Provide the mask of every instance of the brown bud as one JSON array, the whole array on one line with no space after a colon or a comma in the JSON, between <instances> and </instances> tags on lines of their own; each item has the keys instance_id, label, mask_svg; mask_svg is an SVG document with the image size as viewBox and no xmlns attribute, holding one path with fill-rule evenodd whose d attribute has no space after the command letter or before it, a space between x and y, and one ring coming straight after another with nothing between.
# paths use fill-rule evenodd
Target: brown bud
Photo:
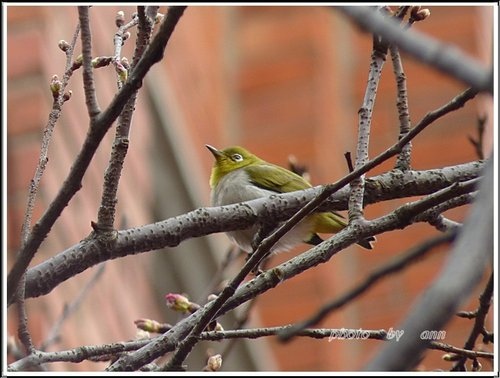
<instances>
[{"instance_id":1,"label":"brown bud","mask_svg":"<svg viewBox=\"0 0 500 378\"><path fill-rule=\"evenodd\" d=\"M419 10L420 12L421 6L412 6L410 10L410 16L413 18L415 18L416 15Z\"/></svg>"},{"instance_id":2,"label":"brown bud","mask_svg":"<svg viewBox=\"0 0 500 378\"><path fill-rule=\"evenodd\" d=\"M423 9L419 11L418 11L415 18L416 21L422 21L429 17L430 15L431 14L429 9Z\"/></svg>"},{"instance_id":3,"label":"brown bud","mask_svg":"<svg viewBox=\"0 0 500 378\"><path fill-rule=\"evenodd\" d=\"M72 95L72 91L70 89L69 91L64 93L63 97L63 101L65 102L69 100L70 100L70 99Z\"/></svg>"},{"instance_id":4,"label":"brown bud","mask_svg":"<svg viewBox=\"0 0 500 378\"><path fill-rule=\"evenodd\" d=\"M482 370L482 366L480 362L476 359L474 359L472 363L471 371L477 372Z\"/></svg>"},{"instance_id":5,"label":"brown bud","mask_svg":"<svg viewBox=\"0 0 500 378\"><path fill-rule=\"evenodd\" d=\"M125 16L123 11L118 11L116 14L115 19L115 23L117 27L120 27L124 25L125 21Z\"/></svg>"}]
</instances>

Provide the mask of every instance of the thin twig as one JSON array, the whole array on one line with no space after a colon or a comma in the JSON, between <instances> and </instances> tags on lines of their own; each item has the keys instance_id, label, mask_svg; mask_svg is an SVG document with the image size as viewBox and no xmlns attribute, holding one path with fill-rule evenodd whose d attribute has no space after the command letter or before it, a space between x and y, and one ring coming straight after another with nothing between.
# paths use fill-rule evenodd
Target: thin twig
<instances>
[{"instance_id":1,"label":"thin twig","mask_svg":"<svg viewBox=\"0 0 500 378\"><path fill-rule=\"evenodd\" d=\"M401 58L398 47L394 45L390 45L390 50L397 87L397 107L400 125L399 138L401 138L409 132L411 125L407 92L406 79ZM405 170L410 170L410 164L412 144L409 142L402 148L401 152L398 156L395 167L396 169Z\"/></svg>"},{"instance_id":2,"label":"thin twig","mask_svg":"<svg viewBox=\"0 0 500 378\"><path fill-rule=\"evenodd\" d=\"M91 124L91 128L93 127L97 116L99 115L101 111L98 104L96 94L92 63L92 46L89 17L89 6L79 6L78 9L81 31L82 53L82 63L84 92L86 101L87 109Z\"/></svg>"},{"instance_id":3,"label":"thin twig","mask_svg":"<svg viewBox=\"0 0 500 378\"><path fill-rule=\"evenodd\" d=\"M441 213L442 213L450 209L469 204L473 202L475 198L475 193L469 193L454 198L440 204L426 211L418 216L417 219L419 221L426 221L437 229L442 232L446 232L455 229L461 228L462 224L451 220L444 217Z\"/></svg>"},{"instance_id":4,"label":"thin twig","mask_svg":"<svg viewBox=\"0 0 500 378\"><path fill-rule=\"evenodd\" d=\"M493 293L494 282L493 277L493 273L491 273L489 280L484 290L479 298L479 306L477 310L476 315L474 319L474 324L470 334L464 346L464 349L471 350L474 348L477 337L483 333L486 316L489 311ZM452 371L465 371L465 365L466 359L467 358L463 357L453 365Z\"/></svg>"},{"instance_id":5,"label":"thin twig","mask_svg":"<svg viewBox=\"0 0 500 378\"><path fill-rule=\"evenodd\" d=\"M86 284L84 285L79 293L69 305L64 305L63 311L61 315L58 320L54 324L49 332L47 337L41 345L39 350L44 351L51 345L59 340L60 336L61 328L63 324L73 313L77 311L83 301L92 288L98 281L104 271L105 265L103 262L97 269Z\"/></svg>"},{"instance_id":6,"label":"thin twig","mask_svg":"<svg viewBox=\"0 0 500 378\"><path fill-rule=\"evenodd\" d=\"M53 102L52 109L49 115L47 124L44 129L39 159L33 178L30 183L26 208L24 219L21 229L21 245L23 245L28 241L31 226L33 211L40 182L46 167L48 160L48 151L54 128L60 116L63 105L65 101L64 97L65 91L72 73L71 65L74 48L80 29L79 23L74 33L72 43L65 49L66 59L66 67L62 82L56 77L53 78L53 84L57 84L53 91ZM18 335L27 352L31 353L34 349L31 337L27 326L28 322L25 304L25 292L26 274L22 275L16 295L16 301L18 309Z\"/></svg>"},{"instance_id":7,"label":"thin twig","mask_svg":"<svg viewBox=\"0 0 500 378\"><path fill-rule=\"evenodd\" d=\"M109 162L104 176L103 191L101 199L101 204L98 211L97 224L93 223L92 226L96 232L112 232L114 228L114 222L116 211L118 187L125 159L128 151L129 141L129 136L133 112L135 108L138 87L135 92L129 98L126 105L119 116L113 145ZM136 20L120 28L115 35L115 51L114 62L118 72L122 72L123 68L120 55L125 27L130 27L136 23L138 24L138 35L136 41L136 45L131 70L135 67L140 59L150 41L154 24L154 20L150 20L145 14L144 6L139 5ZM119 89L126 79L126 78L119 74ZM120 34L123 38L117 38Z\"/></svg>"},{"instance_id":8,"label":"thin twig","mask_svg":"<svg viewBox=\"0 0 500 378\"><path fill-rule=\"evenodd\" d=\"M338 329L326 329L308 328L300 331L296 336L320 339L328 338L329 341L337 340L350 340L359 339L364 340L369 339L387 341L388 332L383 329L379 330L351 329L342 328ZM262 337L277 336L287 333L288 329L294 326L280 326L278 327L269 327L253 329L242 329L204 332L200 335L200 339L204 340L215 341L239 338L254 339ZM438 350L463 356L467 358L485 358L493 361L494 354L487 352L469 350L462 348L458 348L451 345L434 341L431 341L428 347L429 349Z\"/></svg>"},{"instance_id":9,"label":"thin twig","mask_svg":"<svg viewBox=\"0 0 500 378\"><path fill-rule=\"evenodd\" d=\"M387 45L385 41L374 34L373 39L373 45L369 69L368 80L362 105L358 112L358 133L355 164L355 168L363 167L369 160L368 150L369 146L370 131L371 121L377 93L378 86L387 54ZM349 206L348 210L349 222L353 224L362 224L364 220L363 209L363 201L365 186L364 174L354 179L350 182L351 194L349 198Z\"/></svg>"},{"instance_id":10,"label":"thin twig","mask_svg":"<svg viewBox=\"0 0 500 378\"><path fill-rule=\"evenodd\" d=\"M28 327L28 321L26 308L25 303L25 295L26 273L24 273L20 281L18 290L15 295L15 299L17 306L18 313L17 314L18 324L18 328L17 332L20 340L24 347L27 354L31 354L35 350L33 343Z\"/></svg>"},{"instance_id":11,"label":"thin twig","mask_svg":"<svg viewBox=\"0 0 500 378\"><path fill-rule=\"evenodd\" d=\"M477 139L476 139L469 135L468 138L471 143L474 147L476 152L476 154L480 160L484 159L484 147L483 145L485 126L487 118L485 116L483 117L479 117L477 121Z\"/></svg>"},{"instance_id":12,"label":"thin twig","mask_svg":"<svg viewBox=\"0 0 500 378\"><path fill-rule=\"evenodd\" d=\"M360 283L342 295L323 306L311 317L286 329L279 334L280 341L290 341L293 337L298 335L304 329L315 325L319 323L330 314L352 301L371 288L380 280L400 271L424 256L438 246L447 243L451 243L457 234L454 231L428 240L412 248L408 251L394 258L387 263L374 270Z\"/></svg>"},{"instance_id":13,"label":"thin twig","mask_svg":"<svg viewBox=\"0 0 500 378\"><path fill-rule=\"evenodd\" d=\"M87 360L91 360L96 357L110 355L117 355L121 353L136 350L151 342L154 338L152 339L144 339L125 342L121 342L101 345L87 346L82 346L69 350L54 352L49 352L39 351L36 353L19 360L9 365L7 370L11 372L20 371L24 371L27 367L52 362L69 362L78 363Z\"/></svg>"},{"instance_id":14,"label":"thin twig","mask_svg":"<svg viewBox=\"0 0 500 378\"><path fill-rule=\"evenodd\" d=\"M33 258L40 245L50 231L54 223L73 196L81 187L81 181L100 143L116 118L120 114L129 98L142 83L145 76L153 64L161 60L166 45L186 7L170 7L166 17L162 23L159 31L151 43L144 55L131 74L128 81L116 95L107 109L100 114L95 123L95 127L90 130L80 152L74 162L68 176L54 199L39 221L35 224L28 240L19 252L18 257L8 275L7 282L7 301L10 305L22 275Z\"/></svg>"},{"instance_id":15,"label":"thin twig","mask_svg":"<svg viewBox=\"0 0 500 378\"><path fill-rule=\"evenodd\" d=\"M101 357L106 360L112 357L127 352L134 351L160 338L160 336L153 338L99 345L87 346L81 346L77 348L63 351L53 352L41 352L21 359L11 364L7 367L7 371L11 372L24 371L30 366L53 362L70 362L77 363L87 360L95 361ZM302 330L298 336L307 337L317 339L325 339L332 340L336 339L347 340L357 337L365 339L380 340L382 341L387 340L387 331L383 330L349 329L342 328L338 329L308 329ZM279 335L285 329L290 326L281 326L277 327L272 327L253 329L217 331L202 332L199 336L201 340L212 341L216 341L241 338L252 339ZM440 350L466 356L469 358L479 358L494 359L494 353L474 351L457 348L447 344L432 341L429 346L429 349Z\"/></svg>"},{"instance_id":16,"label":"thin twig","mask_svg":"<svg viewBox=\"0 0 500 378\"><path fill-rule=\"evenodd\" d=\"M464 358L468 358L472 359L481 358L492 360L494 359L494 353L485 352L481 351L467 350L469 349L455 347L451 345L435 341L431 341L428 346L427 349L440 350L446 352L455 354L463 357Z\"/></svg>"}]
</instances>

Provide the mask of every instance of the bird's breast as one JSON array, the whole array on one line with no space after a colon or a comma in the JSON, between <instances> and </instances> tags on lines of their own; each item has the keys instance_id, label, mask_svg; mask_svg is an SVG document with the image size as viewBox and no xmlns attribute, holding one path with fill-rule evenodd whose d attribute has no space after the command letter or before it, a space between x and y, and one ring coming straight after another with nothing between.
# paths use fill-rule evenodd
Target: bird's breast
<instances>
[{"instance_id":1,"label":"bird's breast","mask_svg":"<svg viewBox=\"0 0 500 378\"><path fill-rule=\"evenodd\" d=\"M256 186L251 182L249 176L243 169L239 169L224 176L215 187L212 191L211 198L211 202L213 206L219 206L237 203L251 200L271 195L276 193L272 191L263 189Z\"/></svg>"}]
</instances>

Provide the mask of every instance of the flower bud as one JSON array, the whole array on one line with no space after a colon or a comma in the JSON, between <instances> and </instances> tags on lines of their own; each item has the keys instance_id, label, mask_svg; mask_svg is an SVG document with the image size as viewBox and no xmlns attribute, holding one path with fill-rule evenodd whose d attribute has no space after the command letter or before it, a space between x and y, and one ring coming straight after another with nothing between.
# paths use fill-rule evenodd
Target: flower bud
<instances>
[{"instance_id":1,"label":"flower bud","mask_svg":"<svg viewBox=\"0 0 500 378\"><path fill-rule=\"evenodd\" d=\"M188 299L188 298L182 295L178 294L169 293L165 297L167 307L175 311L181 312L184 313L190 313L191 303Z\"/></svg>"},{"instance_id":2,"label":"flower bud","mask_svg":"<svg viewBox=\"0 0 500 378\"><path fill-rule=\"evenodd\" d=\"M129 70L130 68L130 64L127 58L126 57L122 57L121 59L121 63L125 69Z\"/></svg>"},{"instance_id":3,"label":"flower bud","mask_svg":"<svg viewBox=\"0 0 500 378\"><path fill-rule=\"evenodd\" d=\"M128 71L119 61L115 66L117 74L118 74L119 78L122 83L125 83L128 77Z\"/></svg>"},{"instance_id":4,"label":"flower bud","mask_svg":"<svg viewBox=\"0 0 500 378\"><path fill-rule=\"evenodd\" d=\"M164 18L164 14L160 13L157 13L155 18L155 22L156 24L161 22Z\"/></svg>"},{"instance_id":5,"label":"flower bud","mask_svg":"<svg viewBox=\"0 0 500 378\"><path fill-rule=\"evenodd\" d=\"M442 357L443 360L446 361L450 362L459 360L461 358L458 354L452 353L446 353L448 354L444 354Z\"/></svg>"},{"instance_id":6,"label":"flower bud","mask_svg":"<svg viewBox=\"0 0 500 378\"><path fill-rule=\"evenodd\" d=\"M472 363L471 371L477 372L482 370L482 366L480 362L476 359L474 359Z\"/></svg>"},{"instance_id":7,"label":"flower bud","mask_svg":"<svg viewBox=\"0 0 500 378\"><path fill-rule=\"evenodd\" d=\"M149 332L153 332L157 333L157 331L160 325L157 321L154 320L141 318L142 319L135 320L134 323L138 329Z\"/></svg>"},{"instance_id":8,"label":"flower bud","mask_svg":"<svg viewBox=\"0 0 500 378\"><path fill-rule=\"evenodd\" d=\"M58 98L60 92L62 87L62 83L59 79L57 75L53 75L49 86L53 96L53 98Z\"/></svg>"},{"instance_id":9,"label":"flower bud","mask_svg":"<svg viewBox=\"0 0 500 378\"><path fill-rule=\"evenodd\" d=\"M65 102L69 100L70 99L72 95L72 91L70 89L69 91L64 93L63 97L63 101Z\"/></svg>"},{"instance_id":10,"label":"flower bud","mask_svg":"<svg viewBox=\"0 0 500 378\"><path fill-rule=\"evenodd\" d=\"M62 51L66 52L71 48L70 44L66 41L65 40L61 40L58 42L58 46Z\"/></svg>"},{"instance_id":11,"label":"flower bud","mask_svg":"<svg viewBox=\"0 0 500 378\"><path fill-rule=\"evenodd\" d=\"M222 356L219 354L215 354L217 355L210 356L207 361L206 370L207 371L215 371L213 372L220 370L220 369L222 365Z\"/></svg>"},{"instance_id":12,"label":"flower bud","mask_svg":"<svg viewBox=\"0 0 500 378\"><path fill-rule=\"evenodd\" d=\"M115 17L115 25L118 27L120 27L124 25L125 21L125 16L123 11L118 11Z\"/></svg>"}]
</instances>

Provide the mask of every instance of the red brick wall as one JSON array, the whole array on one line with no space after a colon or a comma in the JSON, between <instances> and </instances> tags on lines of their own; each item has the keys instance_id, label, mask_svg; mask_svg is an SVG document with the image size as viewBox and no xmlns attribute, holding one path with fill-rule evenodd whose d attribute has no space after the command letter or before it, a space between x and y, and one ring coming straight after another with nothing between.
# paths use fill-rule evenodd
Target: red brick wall
<instances>
[{"instance_id":1,"label":"red brick wall","mask_svg":"<svg viewBox=\"0 0 500 378\"><path fill-rule=\"evenodd\" d=\"M308 166L314 184L332 182L347 172L343 155L345 151L355 151L357 115L364 94L372 40L333 10L315 7L266 7L188 7L166 50L166 58L156 70L163 70L168 80L165 84L172 96L164 100L172 106L172 117L182 123L182 137L186 145L186 159L191 159L198 180L206 185L201 191L200 203L208 205L208 177L212 162L203 145L207 143L220 147L236 144L242 145L269 161L285 165L290 153ZM70 39L77 19L75 7L8 7L8 56L8 252L13 257L18 244L27 186L36 164L41 130L46 122L51 100L47 85L51 76L64 70L64 54L57 49L58 39ZM313 313L317 307L353 286L375 267L435 232L430 226L418 225L379 237L375 250L368 252L353 247L337 255L330 261L286 282L259 298L257 312L252 313L251 326L274 326L300 320ZM87 300L96 306L84 306L66 327L62 347L116 341L134 337L133 320L139 317L162 318L161 303L147 294L152 292L147 254L108 262L105 274ZM411 308L413 301L438 273L447 253L436 253L410 269L380 283L357 301L328 317L321 327L385 329L396 328ZM300 338L283 346L269 337L277 370L360 370L381 345L381 341L322 341ZM459 112L443 118L414 142L412 163L417 170L471 161L476 156L466 136L474 133L477 113L483 111L484 104L479 98ZM150 126L154 127L144 97L138 101L131 138L132 144L120 190L120 213L126 216L128 227L150 222L150 173L144 166L144 159L150 146ZM50 162L39 197L35 220L53 197L83 139L87 124L79 72L71 85L74 97L66 105L49 157ZM36 262L77 242L88 234L100 199L100 182L109 156L104 151L96 157L82 189L70 204L67 215L56 224L54 236L46 240ZM414 28L458 46L474 56L485 58L489 30L479 8L456 7L431 7L431 17ZM414 125L427 112L441 106L463 89L462 85L402 55L408 83L411 118ZM390 59L383 72L373 118L370 152L372 157L394 142L398 134L394 79ZM36 343L41 341L66 302L70 301L93 273L86 272L54 289L51 295L28 301L31 328ZM91 11L96 54L110 54L115 10L124 9L128 18L133 8L95 7ZM462 347L470 328L470 321L457 319L450 324L445 342ZM109 72L102 69L97 73L100 104L105 107L116 88ZM432 351L422 365L425 369L446 368L450 365L441 360L441 352ZM366 208L369 219L387 212L398 203L394 201ZM272 265L288 259L306 247L273 258ZM95 364L59 366L60 369L96 369ZM372 170L368 175L374 175L391 167L392 162ZM13 332L15 309L9 309L9 329ZM477 294L470 299L467 310L477 306ZM93 320L97 308L102 319L97 324ZM453 213L459 221L465 214L461 210ZM448 145L443 152L443 136Z\"/></svg>"}]
</instances>

